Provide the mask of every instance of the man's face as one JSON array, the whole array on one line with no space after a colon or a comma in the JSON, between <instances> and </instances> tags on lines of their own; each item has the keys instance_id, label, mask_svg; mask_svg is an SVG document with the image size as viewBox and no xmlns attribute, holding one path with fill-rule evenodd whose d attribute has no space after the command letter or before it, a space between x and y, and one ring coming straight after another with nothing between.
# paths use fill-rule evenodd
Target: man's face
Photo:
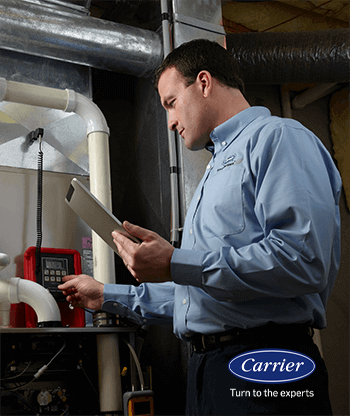
<instances>
[{"instance_id":1,"label":"man's face","mask_svg":"<svg viewBox=\"0 0 350 416\"><path fill-rule=\"evenodd\" d=\"M185 141L185 146L191 150L201 150L209 143L210 139L209 135L212 129L210 126L208 110L206 105L206 101L203 97L203 86L198 78L195 83L186 88L184 77L174 68L169 68L164 71L159 80L158 85L158 90L163 107L168 111L169 119L168 126L170 130L177 130Z\"/></svg>"}]
</instances>

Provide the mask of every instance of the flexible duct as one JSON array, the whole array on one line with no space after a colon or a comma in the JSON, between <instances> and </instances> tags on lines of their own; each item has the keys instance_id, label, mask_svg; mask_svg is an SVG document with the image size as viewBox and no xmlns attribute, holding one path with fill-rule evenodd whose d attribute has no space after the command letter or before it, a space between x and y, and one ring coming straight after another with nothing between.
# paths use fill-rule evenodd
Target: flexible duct
<instances>
[{"instance_id":1,"label":"flexible duct","mask_svg":"<svg viewBox=\"0 0 350 416\"><path fill-rule=\"evenodd\" d=\"M160 65L163 57L162 43L159 35L155 32L95 18L89 16L74 14L22 0L0 0L0 48L74 63L97 68L105 69L146 78Z\"/></svg>"},{"instance_id":2,"label":"flexible duct","mask_svg":"<svg viewBox=\"0 0 350 416\"><path fill-rule=\"evenodd\" d=\"M349 62L350 56L349 39L350 29L333 29L324 31L306 32L277 32L234 34L227 35L227 48L236 59L239 65L241 76L246 84L268 84L301 83L336 83L349 81Z\"/></svg>"}]
</instances>

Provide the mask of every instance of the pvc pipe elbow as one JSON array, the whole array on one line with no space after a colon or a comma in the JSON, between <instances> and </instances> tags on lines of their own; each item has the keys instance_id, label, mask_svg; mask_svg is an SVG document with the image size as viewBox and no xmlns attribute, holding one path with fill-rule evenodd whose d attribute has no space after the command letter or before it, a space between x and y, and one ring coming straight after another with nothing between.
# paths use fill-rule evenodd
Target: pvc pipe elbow
<instances>
[{"instance_id":1,"label":"pvc pipe elbow","mask_svg":"<svg viewBox=\"0 0 350 416\"><path fill-rule=\"evenodd\" d=\"M11 278L9 282L8 299L11 303L18 303L22 302L26 303L32 307L36 313L38 318L38 324L52 322L61 322L61 315L57 304L53 296L42 286L35 282L19 278Z\"/></svg>"},{"instance_id":2,"label":"pvc pipe elbow","mask_svg":"<svg viewBox=\"0 0 350 416\"><path fill-rule=\"evenodd\" d=\"M85 122L87 126L87 135L93 132L105 132L108 136L110 132L107 123L103 114L94 102L81 94L69 89L63 90L10 81L0 77L0 101L6 101L49 108L62 110L66 112L74 112L80 116Z\"/></svg>"},{"instance_id":3,"label":"pvc pipe elbow","mask_svg":"<svg viewBox=\"0 0 350 416\"><path fill-rule=\"evenodd\" d=\"M67 103L66 112L74 112L80 116L85 122L87 126L87 137L90 133L97 132L101 132L105 133L109 136L110 131L105 118L103 114L96 104L92 101L83 95L72 90L67 89L68 97Z\"/></svg>"}]
</instances>

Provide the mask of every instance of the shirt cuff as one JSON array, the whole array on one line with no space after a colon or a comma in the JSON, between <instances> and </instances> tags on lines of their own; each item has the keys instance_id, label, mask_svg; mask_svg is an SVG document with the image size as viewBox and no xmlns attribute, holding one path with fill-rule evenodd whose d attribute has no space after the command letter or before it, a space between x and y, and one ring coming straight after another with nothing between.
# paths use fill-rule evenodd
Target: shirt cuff
<instances>
[{"instance_id":1,"label":"shirt cuff","mask_svg":"<svg viewBox=\"0 0 350 416\"><path fill-rule=\"evenodd\" d=\"M145 316L142 315L142 310L144 309L142 300L136 296L136 293L130 293L136 289L132 285L110 284L104 284L104 302L102 305L101 309L112 314L115 314L128 319L130 321L140 326L147 325L168 324L173 322L172 314L169 313L169 305L165 305L163 309L158 307L156 310L161 309L160 317L155 316L147 310L144 310ZM146 299L144 301L145 305L150 306Z\"/></svg>"},{"instance_id":2,"label":"shirt cuff","mask_svg":"<svg viewBox=\"0 0 350 416\"><path fill-rule=\"evenodd\" d=\"M104 288L103 293L104 301L113 300L115 300L117 296L119 301L123 302L124 299L125 304L130 297L130 287L129 285L117 284L119 285L113 284L104 284Z\"/></svg>"},{"instance_id":3,"label":"shirt cuff","mask_svg":"<svg viewBox=\"0 0 350 416\"><path fill-rule=\"evenodd\" d=\"M203 259L206 253L202 251L187 250L183 249L175 249L172 256L171 263L171 270L172 280L176 283L180 285L187 285L199 287L202 287L202 269Z\"/></svg>"}]
</instances>

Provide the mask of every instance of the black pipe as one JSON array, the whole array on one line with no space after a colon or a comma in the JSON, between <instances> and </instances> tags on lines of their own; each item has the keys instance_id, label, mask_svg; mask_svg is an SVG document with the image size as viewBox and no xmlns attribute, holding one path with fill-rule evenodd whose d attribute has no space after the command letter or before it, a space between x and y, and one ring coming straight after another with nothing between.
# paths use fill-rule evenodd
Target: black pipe
<instances>
[{"instance_id":1,"label":"black pipe","mask_svg":"<svg viewBox=\"0 0 350 416\"><path fill-rule=\"evenodd\" d=\"M319 31L287 32L262 32L231 34L227 34L227 48L234 56L239 64L242 78L246 84L267 84L300 83L332 83L349 82L349 66L350 52L349 41L350 29L344 28Z\"/></svg>"}]
</instances>

